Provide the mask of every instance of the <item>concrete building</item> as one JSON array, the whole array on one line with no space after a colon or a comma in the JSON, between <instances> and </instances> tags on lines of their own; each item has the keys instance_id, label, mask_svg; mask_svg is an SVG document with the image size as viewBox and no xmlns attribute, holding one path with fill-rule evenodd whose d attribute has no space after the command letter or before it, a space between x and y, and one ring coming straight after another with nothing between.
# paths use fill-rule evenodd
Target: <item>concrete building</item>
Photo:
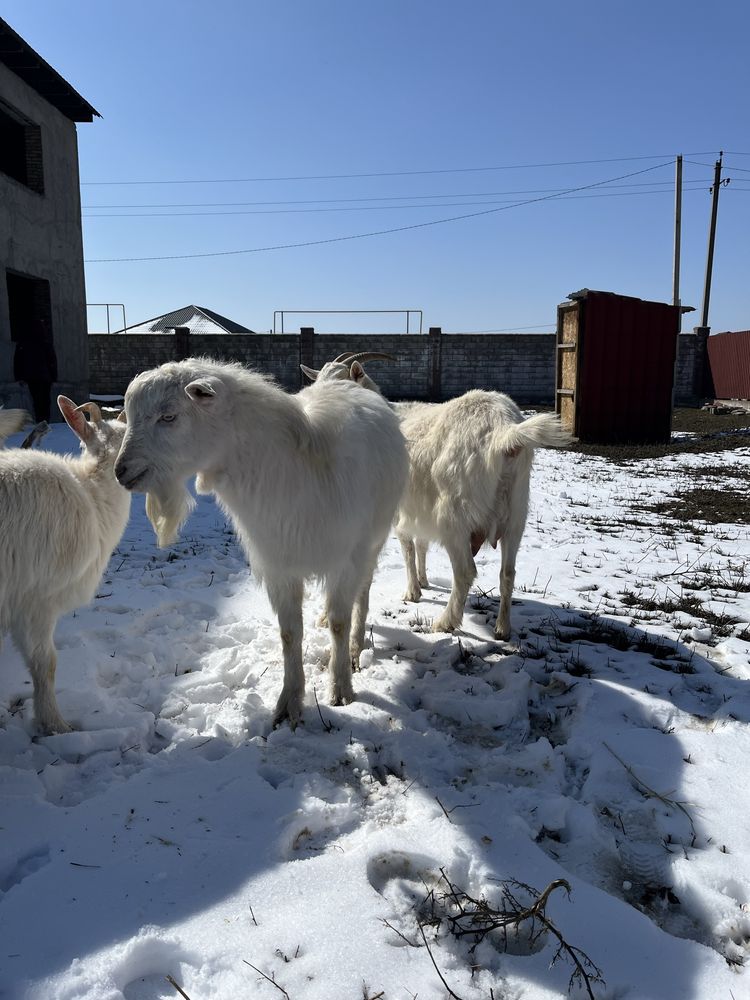
<instances>
[{"instance_id":1,"label":"concrete building","mask_svg":"<svg viewBox=\"0 0 750 1000\"><path fill-rule=\"evenodd\" d=\"M99 113L7 24L0 18L0 404L33 407L28 389L19 384L18 377L42 390L64 393L77 400L88 398L88 352L76 122L90 122Z\"/></svg>"}]
</instances>

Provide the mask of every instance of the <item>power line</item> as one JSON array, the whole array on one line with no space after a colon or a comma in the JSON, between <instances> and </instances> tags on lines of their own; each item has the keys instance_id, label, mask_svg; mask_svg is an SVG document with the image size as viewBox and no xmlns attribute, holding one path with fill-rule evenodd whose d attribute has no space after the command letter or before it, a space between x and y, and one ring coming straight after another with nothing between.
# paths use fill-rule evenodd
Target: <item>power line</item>
<instances>
[{"instance_id":1,"label":"power line","mask_svg":"<svg viewBox=\"0 0 750 1000\"><path fill-rule=\"evenodd\" d=\"M374 211L428 209L452 207L469 207L500 204L507 205L517 204L514 200L508 199L501 202L495 201L463 202L446 202L439 204L401 205L369 205L316 208L262 209L216 212L209 211L199 212L149 212L143 213L131 212L109 213L84 213L82 217L88 219L172 218L195 217L231 217L266 214L307 214L341 212L369 212ZM560 194L558 201L568 200L638 196L653 194L672 195L672 190L657 190L653 191L635 191L571 195ZM708 186L692 188L683 187L683 191L709 191Z\"/></svg>"},{"instance_id":2,"label":"power line","mask_svg":"<svg viewBox=\"0 0 750 1000\"><path fill-rule=\"evenodd\" d=\"M407 225L379 231L295 243L228 251L206 252L192 254L166 255L137 258L110 258L88 259L86 263L133 262L143 262L159 260L192 259L222 256L231 256L275 250L299 248L317 245L321 245L391 234L493 214L516 207L550 200L560 196L552 194L499 207L452 217ZM671 160L653 166L605 180L569 189L568 194L605 185L616 181L623 180L671 165Z\"/></svg>"},{"instance_id":3,"label":"power line","mask_svg":"<svg viewBox=\"0 0 750 1000\"><path fill-rule=\"evenodd\" d=\"M156 180L94 181L81 181L82 186L116 186L184 184L230 183L280 182L285 181L346 179L447 174L454 173L468 173L581 165L605 163L640 161L650 159L673 159L676 154L653 154L648 155L569 161L559 161L491 166L403 171L388 171L340 174L314 175L299 175L268 177ZM685 156L706 155L713 155L713 151L684 154Z\"/></svg>"},{"instance_id":4,"label":"power line","mask_svg":"<svg viewBox=\"0 0 750 1000\"><path fill-rule=\"evenodd\" d=\"M195 208L218 207L240 207L282 205L301 205L418 200L447 198L496 197L508 195L558 193L564 192L567 188L558 187L551 189L517 189L505 191L475 192L396 196L368 196L360 197L248 201L239 202L175 203L121 204L83 205L82 208L96 210L102 209L149 208ZM654 187L668 187L671 192L673 188L673 181L660 181L636 182L632 184L611 185L612 188ZM699 180L693 179L686 183L703 183ZM710 183L712 178L706 178L704 183Z\"/></svg>"}]
</instances>

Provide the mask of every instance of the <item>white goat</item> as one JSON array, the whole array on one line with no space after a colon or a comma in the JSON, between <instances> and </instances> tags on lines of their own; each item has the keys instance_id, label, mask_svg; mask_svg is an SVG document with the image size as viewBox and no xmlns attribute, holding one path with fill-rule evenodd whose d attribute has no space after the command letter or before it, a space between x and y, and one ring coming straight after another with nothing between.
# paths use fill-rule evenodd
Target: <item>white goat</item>
<instances>
[{"instance_id":1,"label":"white goat","mask_svg":"<svg viewBox=\"0 0 750 1000\"><path fill-rule=\"evenodd\" d=\"M131 498L115 479L113 467L125 430L123 422L103 422L97 404L87 403L79 407L63 395L57 401L64 418L81 441L85 453L79 457L61 456L44 451L10 450L0 452L0 638L9 631L33 678L35 715L38 726L46 733L70 731L70 727L59 713L54 687L56 656L53 635L59 617L92 599L108 559L127 525ZM83 410L90 412L92 422L87 422Z\"/></svg>"},{"instance_id":2,"label":"white goat","mask_svg":"<svg viewBox=\"0 0 750 1000\"><path fill-rule=\"evenodd\" d=\"M23 429L24 426L32 420L26 411L19 409L6 409L0 406L0 449L4 446L5 439L11 435Z\"/></svg>"},{"instance_id":3,"label":"white goat","mask_svg":"<svg viewBox=\"0 0 750 1000\"><path fill-rule=\"evenodd\" d=\"M279 621L284 657L284 682L274 715L274 725L287 718L294 727L301 718L305 681L302 660L302 604L304 580L317 577L324 583L331 636L331 702L338 705L353 700L352 672L363 646L370 584L379 552L386 538L407 477L408 457L397 419L384 400L349 383L339 386L326 381L290 396L264 376L235 364L223 364L205 359L189 359L142 373L130 384L125 397L127 432L115 470L124 487L147 493L146 509L161 546L172 542L192 505L184 482L195 473L198 492L212 492L233 519L253 569L264 582Z\"/></svg>"},{"instance_id":4,"label":"white goat","mask_svg":"<svg viewBox=\"0 0 750 1000\"><path fill-rule=\"evenodd\" d=\"M539 414L526 420L510 397L498 392L474 390L444 403L394 403L410 455L410 478L399 507L396 529L406 563L407 581L405 600L418 601L427 582L426 553L429 542L437 541L447 550L453 570L453 584L446 611L434 622L433 631L452 631L461 625L467 594L476 575L474 557L484 542L501 546L500 605L494 633L498 639L510 638L510 612L517 554L527 518L530 474L535 446L558 447L571 442L553 414ZM352 381L379 394L379 388L359 364L360 355L343 355L316 372L305 368L305 374L320 381Z\"/></svg>"}]
</instances>

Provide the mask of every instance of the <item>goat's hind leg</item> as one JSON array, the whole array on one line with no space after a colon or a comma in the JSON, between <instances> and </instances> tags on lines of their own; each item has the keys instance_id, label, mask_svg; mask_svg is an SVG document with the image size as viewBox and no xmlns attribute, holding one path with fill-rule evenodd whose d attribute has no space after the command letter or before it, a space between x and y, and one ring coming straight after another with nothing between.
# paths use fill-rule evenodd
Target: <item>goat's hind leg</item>
<instances>
[{"instance_id":1,"label":"goat's hind leg","mask_svg":"<svg viewBox=\"0 0 750 1000\"><path fill-rule=\"evenodd\" d=\"M407 576L407 587L404 597L404 601L417 602L421 599L421 589L418 577L415 555L415 545L414 541L411 537L399 535L399 540L404 558Z\"/></svg>"},{"instance_id":2,"label":"goat's hind leg","mask_svg":"<svg viewBox=\"0 0 750 1000\"><path fill-rule=\"evenodd\" d=\"M429 543L421 539L416 539L415 543L417 566L417 576L419 584L423 588L429 587L429 583L427 575L426 564L426 556Z\"/></svg>"},{"instance_id":3,"label":"goat's hind leg","mask_svg":"<svg viewBox=\"0 0 750 1000\"><path fill-rule=\"evenodd\" d=\"M331 639L331 652L329 664L330 676L330 701L332 705L346 704L354 700L354 693L352 681L353 655L356 651L358 660L359 653L352 623L354 599L352 595L356 595L357 611L355 622L357 634L362 633L362 643L364 639L364 621L367 611L367 602L363 603L363 584L361 572L346 572L338 579L329 583L327 595L328 622ZM369 582L372 572L368 572L365 582L368 584L366 600L369 594Z\"/></svg>"},{"instance_id":4,"label":"goat's hind leg","mask_svg":"<svg viewBox=\"0 0 750 1000\"><path fill-rule=\"evenodd\" d=\"M451 563L453 574L452 588L445 612L433 623L433 632L450 632L459 627L462 621L465 603L472 583L476 576L476 567L472 556L470 537L462 539L452 539L450 544L445 543Z\"/></svg>"},{"instance_id":5,"label":"goat's hind leg","mask_svg":"<svg viewBox=\"0 0 750 1000\"><path fill-rule=\"evenodd\" d=\"M55 622L33 622L15 626L12 631L13 638L26 663L33 680L35 713L37 724L43 733L48 734L69 732L73 730L60 713L55 694L56 653L53 638Z\"/></svg>"},{"instance_id":6,"label":"goat's hind leg","mask_svg":"<svg viewBox=\"0 0 750 1000\"><path fill-rule=\"evenodd\" d=\"M377 554L373 554L369 564L365 581L361 588L353 609L350 639L350 656L353 671L358 669L361 651L365 646L366 621L369 607L369 594L375 567L377 563Z\"/></svg>"},{"instance_id":7,"label":"goat's hind leg","mask_svg":"<svg viewBox=\"0 0 750 1000\"><path fill-rule=\"evenodd\" d=\"M282 582L274 582L268 581L267 586L270 602L278 618L284 661L284 679L281 693L277 702L273 719L274 728L287 719L293 729L301 721L305 686L305 680L302 659L302 615L303 581L294 579Z\"/></svg>"},{"instance_id":8,"label":"goat's hind leg","mask_svg":"<svg viewBox=\"0 0 750 1000\"><path fill-rule=\"evenodd\" d=\"M521 532L508 530L500 541L501 556L502 560L500 576L500 604L495 629L495 638L503 640L509 640L511 633L511 613L512 595L515 579L516 559L522 535L523 525Z\"/></svg>"}]
</instances>

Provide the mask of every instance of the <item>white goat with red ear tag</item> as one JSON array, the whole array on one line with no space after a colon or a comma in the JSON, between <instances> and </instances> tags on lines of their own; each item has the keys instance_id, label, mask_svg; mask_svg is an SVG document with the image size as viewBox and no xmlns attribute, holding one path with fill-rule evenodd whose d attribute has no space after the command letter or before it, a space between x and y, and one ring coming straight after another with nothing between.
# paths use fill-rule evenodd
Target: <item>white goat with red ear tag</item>
<instances>
[{"instance_id":1,"label":"white goat with red ear tag","mask_svg":"<svg viewBox=\"0 0 750 1000\"><path fill-rule=\"evenodd\" d=\"M363 647L370 584L378 555L387 536L407 477L408 456L397 418L379 394L363 392L350 382L321 381L293 395L284 392L266 377L237 365L197 358L167 364L137 376L126 392L127 433L114 471L124 487L147 493L146 510L162 546L173 542L193 503L184 483L195 475L198 492L212 492L234 522L255 574L264 581L279 622L284 658L284 683L274 714L275 725L287 718L293 727L301 720L305 682L302 658L302 604L304 580L318 578L325 589L331 635L331 702L336 705L353 700L352 673Z\"/></svg>"},{"instance_id":2,"label":"white goat with red ear tag","mask_svg":"<svg viewBox=\"0 0 750 1000\"><path fill-rule=\"evenodd\" d=\"M9 631L33 678L35 715L38 726L45 733L70 731L58 708L54 686L56 658L53 636L58 618L91 600L108 561L127 525L131 497L118 483L112 469L126 429L121 421L102 421L100 409L92 402L78 407L65 396L57 397L63 417L82 442L83 455L75 457L22 449L0 451L0 637ZM91 422L87 422L83 410L90 412Z\"/></svg>"}]
</instances>

